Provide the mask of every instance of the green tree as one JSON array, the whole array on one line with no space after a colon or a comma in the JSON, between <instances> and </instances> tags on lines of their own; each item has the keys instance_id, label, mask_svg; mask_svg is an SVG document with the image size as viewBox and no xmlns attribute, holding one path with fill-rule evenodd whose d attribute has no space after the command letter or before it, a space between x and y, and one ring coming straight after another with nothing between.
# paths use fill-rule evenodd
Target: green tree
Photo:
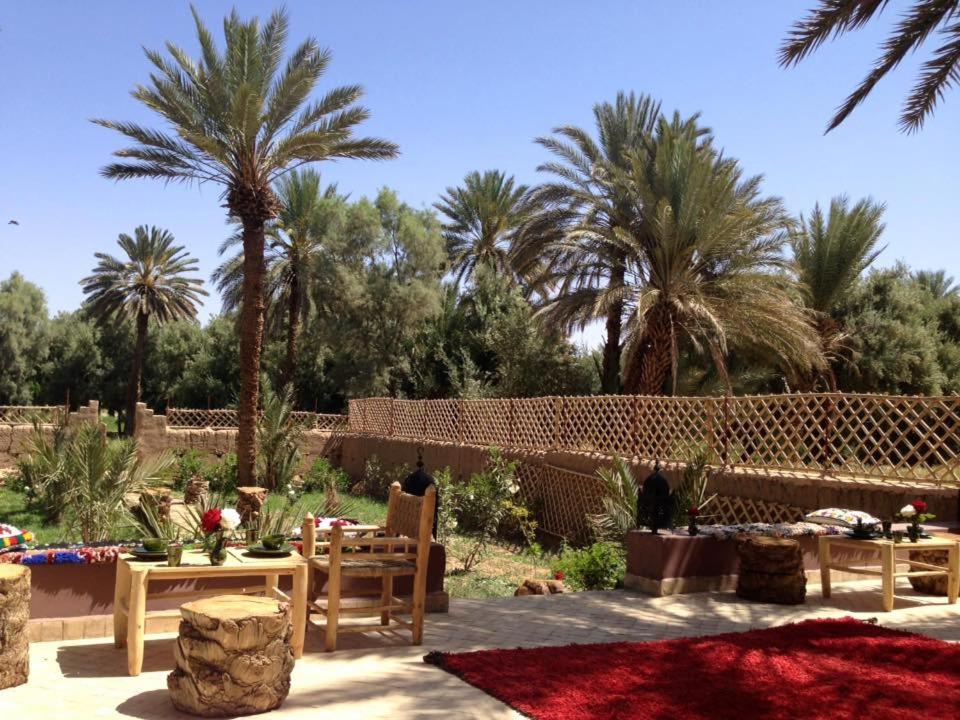
<instances>
[{"instance_id":1,"label":"green tree","mask_svg":"<svg viewBox=\"0 0 960 720\"><path fill-rule=\"evenodd\" d=\"M842 123L859 104L863 102L880 80L936 33L939 38L939 44L932 56L921 65L918 79L905 102L900 119L901 128L908 131L916 131L921 127L947 89L957 82L960 59L960 24L957 20L960 4L957 0L912 0L911 4L896 23L893 30L881 47L883 51L870 72L847 98L828 125L828 132ZM863 27L888 5L877 0L820 0L819 4L792 28L780 51L780 66L796 65L829 39Z\"/></svg>"},{"instance_id":2,"label":"green tree","mask_svg":"<svg viewBox=\"0 0 960 720\"><path fill-rule=\"evenodd\" d=\"M41 366L39 401L45 404L62 404L68 396L73 410L91 400L100 400L105 370L105 359L100 347L100 332L96 325L80 311L60 313L52 319L49 325L49 357Z\"/></svg>"},{"instance_id":3,"label":"green tree","mask_svg":"<svg viewBox=\"0 0 960 720\"><path fill-rule=\"evenodd\" d=\"M914 272L914 277L918 283L930 292L936 299L943 299L960 294L960 286L956 285L953 277L947 275L946 271L941 269L936 271L921 270Z\"/></svg>"},{"instance_id":4,"label":"green tree","mask_svg":"<svg viewBox=\"0 0 960 720\"><path fill-rule=\"evenodd\" d=\"M342 218L343 198L338 195L336 183L321 189L320 173L312 170L295 170L278 181L276 192L281 205L278 217L267 227L268 248L265 262L267 277L265 285L267 328L272 336L285 329L286 341L286 355L280 378L281 388L293 383L297 364L297 350L301 327L313 309L312 300L316 272L321 264L325 241L329 234L337 232ZM243 278L243 250L225 262L214 272L212 279L224 297L224 311L232 311L241 306ZM242 244L242 232L237 232L220 247L220 255Z\"/></svg>"},{"instance_id":5,"label":"green tree","mask_svg":"<svg viewBox=\"0 0 960 720\"><path fill-rule=\"evenodd\" d=\"M8 279L0 283L0 366L0 404L28 405L32 403L36 390L36 368L47 358L48 346L48 318L45 298L42 289L29 282L18 272L13 272Z\"/></svg>"},{"instance_id":6,"label":"green tree","mask_svg":"<svg viewBox=\"0 0 960 720\"><path fill-rule=\"evenodd\" d=\"M792 283L784 273L783 248L788 219L778 198L762 196L759 176L745 177L737 161L719 152L697 124L697 115L685 120L676 115L659 119L653 138L642 151L631 152L629 172L618 175L614 181L646 216L638 231L616 230L608 242L625 253L630 281L619 295L627 306L625 387L628 392L650 395L662 393L671 376L675 393L681 340L710 355L729 393L726 366L729 349L741 344L757 347L788 365L805 371L822 363L808 314L792 299Z\"/></svg>"},{"instance_id":7,"label":"green tree","mask_svg":"<svg viewBox=\"0 0 960 720\"><path fill-rule=\"evenodd\" d=\"M835 197L831 201L826 217L818 203L808 219L801 216L798 226L789 234L796 274L801 284L807 307L812 311L822 353L827 361L822 371L830 390L836 391L837 385L834 367L846 353L849 338L846 332L833 316L833 312L863 273L876 259L883 250L878 243L885 227L881 220L885 206L864 198L851 207L846 197ZM801 387L809 390L815 383L818 375L809 375L801 380Z\"/></svg>"},{"instance_id":8,"label":"green tree","mask_svg":"<svg viewBox=\"0 0 960 720\"><path fill-rule=\"evenodd\" d=\"M293 168L311 162L340 158L382 159L395 157L398 147L384 140L354 137L354 129L370 115L367 110L355 104L363 92L356 84L333 89L314 103L308 100L329 63L331 54L310 37L294 49L285 66L282 62L289 24L286 12L277 9L262 26L257 18L244 22L234 10L224 21L225 49L221 51L194 7L193 14L202 55L195 61L173 43L166 44L171 60L152 50L145 53L157 70L148 86L137 86L132 95L164 119L174 133L159 131L128 122L94 121L134 140L134 146L116 152L120 160L104 167L104 176L117 179L146 178L185 182L211 182L223 187L228 214L243 226L243 302L240 314L241 383L237 445L239 483L254 485L260 363L264 316L265 226L279 212L279 202L270 186Z\"/></svg>"},{"instance_id":9,"label":"green tree","mask_svg":"<svg viewBox=\"0 0 960 720\"><path fill-rule=\"evenodd\" d=\"M189 318L163 324L149 335L148 348L143 374L143 401L157 412L165 412L168 406L184 406L182 400L184 379L191 365L202 351L205 344L205 331L195 319ZM201 403L189 407L207 407L207 401L204 397Z\"/></svg>"},{"instance_id":10,"label":"green tree","mask_svg":"<svg viewBox=\"0 0 960 720\"><path fill-rule=\"evenodd\" d=\"M117 242L126 257L120 259L104 253L95 253L98 263L92 274L81 281L86 298L85 304L92 315L102 321L130 321L135 324L136 336L126 404L126 431L129 436L135 433L135 405L140 400L143 362L146 352L150 318L159 324L195 316L201 297L207 295L200 279L188 277L187 273L195 271L197 261L186 253L183 246L174 245L174 236L165 230L144 225L136 228L134 235L120 234Z\"/></svg>"},{"instance_id":11,"label":"green tree","mask_svg":"<svg viewBox=\"0 0 960 720\"><path fill-rule=\"evenodd\" d=\"M622 332L626 311L624 296L627 274L627 258L615 239L617 232L634 232L638 222L637 209L632 197L623 193L623 187L611 181L618 172L625 172L629 165L628 154L648 142L660 112L660 106L648 96L619 93L614 103L598 103L593 110L597 139L583 129L573 126L556 127L553 137L537 138L537 142L559 158L543 164L537 169L556 178L533 189L528 200L531 217L521 229L514 250L515 265L522 274L533 277L534 284L547 299L542 308L544 319L552 326L561 330L582 329L598 318L606 323L601 378L602 392L615 393L620 390Z\"/></svg>"},{"instance_id":12,"label":"green tree","mask_svg":"<svg viewBox=\"0 0 960 720\"><path fill-rule=\"evenodd\" d=\"M485 265L510 278L515 277L510 255L510 247L513 235L522 222L524 215L524 197L529 187L516 184L514 179L497 170L480 173L476 171L467 174L461 186L449 187L434 206L446 219L443 226L443 232L452 269L457 286L466 278L473 279L478 266Z\"/></svg>"}]
</instances>

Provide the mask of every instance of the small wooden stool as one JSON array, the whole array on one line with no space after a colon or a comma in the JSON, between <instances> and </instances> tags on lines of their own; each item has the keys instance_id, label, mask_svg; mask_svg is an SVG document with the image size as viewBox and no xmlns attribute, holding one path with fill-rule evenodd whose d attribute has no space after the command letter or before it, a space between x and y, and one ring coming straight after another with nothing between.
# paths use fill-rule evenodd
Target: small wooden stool
<instances>
[{"instance_id":1,"label":"small wooden stool","mask_svg":"<svg viewBox=\"0 0 960 720\"><path fill-rule=\"evenodd\" d=\"M31 583L29 567L11 564L1 564L0 569L0 689L16 686L27 682L29 671L29 638L27 628L30 611Z\"/></svg>"},{"instance_id":2,"label":"small wooden stool","mask_svg":"<svg viewBox=\"0 0 960 720\"><path fill-rule=\"evenodd\" d=\"M751 536L738 541L737 550L740 560L740 567L736 592L739 597L760 602L783 604L801 604L805 601L806 587L806 578L799 544L796 540L761 536Z\"/></svg>"},{"instance_id":3,"label":"small wooden stool","mask_svg":"<svg viewBox=\"0 0 960 720\"><path fill-rule=\"evenodd\" d=\"M175 651L176 669L168 676L167 683L173 705L180 711L206 717L222 717L261 713L278 708L288 695L294 659L291 644L292 631L289 604L272 599L239 595L224 595L186 603L181 608L182 619Z\"/></svg>"}]
</instances>

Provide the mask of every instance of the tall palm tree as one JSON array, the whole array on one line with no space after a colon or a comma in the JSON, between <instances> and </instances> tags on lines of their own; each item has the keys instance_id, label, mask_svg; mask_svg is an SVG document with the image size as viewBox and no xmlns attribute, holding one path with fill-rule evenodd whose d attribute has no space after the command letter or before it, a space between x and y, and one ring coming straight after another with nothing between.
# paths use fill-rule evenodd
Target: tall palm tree
<instances>
[{"instance_id":1,"label":"tall palm tree","mask_svg":"<svg viewBox=\"0 0 960 720\"><path fill-rule=\"evenodd\" d=\"M126 403L126 435L135 433L136 405L140 398L143 362L145 357L149 322L164 323L197 316L197 305L207 293L202 287L202 280L186 276L197 269L197 260L187 254L183 246L175 245L174 236L167 230L144 225L136 228L134 235L120 234L117 242L126 257L119 258L103 253L95 253L98 263L92 274L81 281L86 298L85 305L98 320L132 320L136 325L136 339Z\"/></svg>"},{"instance_id":2,"label":"tall palm tree","mask_svg":"<svg viewBox=\"0 0 960 720\"><path fill-rule=\"evenodd\" d=\"M259 20L242 21L235 10L224 21L225 48L221 52L195 8L192 9L202 56L195 60L173 43L166 44L170 60L157 51L145 51L155 70L149 86L137 86L132 95L166 121L173 132L164 132L128 122L95 120L99 124L116 130L134 141L134 146L115 152L121 160L103 167L102 175L116 179L149 178L190 183L212 182L223 187L223 196L229 215L241 222L243 239L243 301L240 316L241 391L238 408L239 424L237 439L238 479L241 484L254 484L260 360L264 317L265 226L281 209L271 185L293 169L307 163L339 158L383 159L397 156L397 146L384 140L354 137L354 129L370 116L368 110L355 104L363 90L355 85L336 88L312 103L310 96L330 62L330 53L310 37L294 49L286 64L282 64L289 23L285 11L277 9L261 27Z\"/></svg>"},{"instance_id":3,"label":"tall palm tree","mask_svg":"<svg viewBox=\"0 0 960 720\"><path fill-rule=\"evenodd\" d=\"M443 232L457 286L466 278L472 279L478 265L485 265L514 280L515 276L510 259L510 244L513 234L523 219L523 199L529 188L524 185L516 185L513 177L507 177L502 171L495 170L482 173L475 171L466 175L462 186L448 187L434 207L447 219L443 226Z\"/></svg>"},{"instance_id":4,"label":"tall palm tree","mask_svg":"<svg viewBox=\"0 0 960 720\"><path fill-rule=\"evenodd\" d=\"M637 222L636 203L612 179L629 166L628 153L646 143L660 114L660 105L648 96L620 92L614 103L598 103L593 110L596 140L586 130L573 126L555 127L553 136L535 140L559 159L542 164L537 170L554 175L554 179L533 189L528 196L532 214L519 233L514 251L515 265L522 273L535 275L536 284L547 297L540 311L549 324L560 329L581 329L599 318L606 323L600 386L605 393L617 393L620 388L622 329L625 313L624 294L627 264L623 248L613 241L618 231L633 232Z\"/></svg>"},{"instance_id":5,"label":"tall palm tree","mask_svg":"<svg viewBox=\"0 0 960 720\"><path fill-rule=\"evenodd\" d=\"M287 350L281 381L281 387L293 384L301 325L310 314L313 281L320 262L325 240L336 212L331 205L344 199L337 192L337 184L331 184L321 190L321 174L311 169L295 170L281 178L275 187L280 206L277 218L269 223L265 231L267 246L265 257L266 276L265 281L266 327L273 332L285 331ZM243 232L239 229L220 246L219 253L223 255L233 248L242 248L217 268L211 278L222 295L224 311L231 311L242 306L243 290Z\"/></svg>"},{"instance_id":6,"label":"tall palm tree","mask_svg":"<svg viewBox=\"0 0 960 720\"><path fill-rule=\"evenodd\" d=\"M796 274L801 284L807 307L813 312L821 349L828 362L824 369L826 379L831 390L837 390L836 377L831 365L839 360L844 352L847 335L831 314L860 276L876 259L883 250L878 243L885 227L881 220L885 206L864 198L851 207L848 198L841 196L832 199L826 217L818 203L808 219L801 216L798 226L789 234Z\"/></svg>"},{"instance_id":7,"label":"tall palm tree","mask_svg":"<svg viewBox=\"0 0 960 720\"><path fill-rule=\"evenodd\" d=\"M829 123L828 132L842 123L859 104L863 102L879 81L925 42L936 32L939 38L939 45L928 60L921 66L918 78L904 105L900 119L901 127L908 132L920 129L948 88L957 83L960 72L960 0L912 0L881 47L883 51L868 74L848 97ZM887 0L820 0L819 5L793 26L780 51L780 66L794 66L829 39L863 27L887 6Z\"/></svg>"},{"instance_id":8,"label":"tall palm tree","mask_svg":"<svg viewBox=\"0 0 960 720\"><path fill-rule=\"evenodd\" d=\"M631 231L618 228L609 242L624 251L628 270L624 291L617 293L627 305L625 383L627 392L652 395L663 392L672 376L672 392L676 390L679 347L682 340L711 357L729 393L726 359L730 348L744 346L760 349L790 367L810 368L821 363L808 313L791 300L791 280L786 274L782 251L789 220L779 199L761 195L759 176L745 177L736 160L719 153L697 123L697 116L683 121L676 113L671 120L661 116L651 140L642 149L630 152L630 169L613 180L641 211L644 220Z\"/></svg>"}]
</instances>

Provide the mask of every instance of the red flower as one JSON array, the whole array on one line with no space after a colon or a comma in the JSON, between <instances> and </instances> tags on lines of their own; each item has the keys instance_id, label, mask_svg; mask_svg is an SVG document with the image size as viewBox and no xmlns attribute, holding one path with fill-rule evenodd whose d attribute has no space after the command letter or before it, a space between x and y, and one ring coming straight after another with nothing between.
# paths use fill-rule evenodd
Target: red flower
<instances>
[{"instance_id":1,"label":"red flower","mask_svg":"<svg viewBox=\"0 0 960 720\"><path fill-rule=\"evenodd\" d=\"M697 517L699 515L700 511L698 507L694 506L689 508L687 512L689 516L693 517Z\"/></svg>"},{"instance_id":2,"label":"red flower","mask_svg":"<svg viewBox=\"0 0 960 720\"><path fill-rule=\"evenodd\" d=\"M917 514L922 514L926 513L928 506L926 502L918 499L919 500L914 500L911 504L914 508Z\"/></svg>"},{"instance_id":3,"label":"red flower","mask_svg":"<svg viewBox=\"0 0 960 720\"><path fill-rule=\"evenodd\" d=\"M554 579L561 582L565 580L565 574L561 571L556 571L554 574Z\"/></svg>"},{"instance_id":4,"label":"red flower","mask_svg":"<svg viewBox=\"0 0 960 720\"><path fill-rule=\"evenodd\" d=\"M205 532L208 534L212 533L220 529L221 515L221 510L216 508L211 508L204 513L201 519L201 524Z\"/></svg>"}]
</instances>

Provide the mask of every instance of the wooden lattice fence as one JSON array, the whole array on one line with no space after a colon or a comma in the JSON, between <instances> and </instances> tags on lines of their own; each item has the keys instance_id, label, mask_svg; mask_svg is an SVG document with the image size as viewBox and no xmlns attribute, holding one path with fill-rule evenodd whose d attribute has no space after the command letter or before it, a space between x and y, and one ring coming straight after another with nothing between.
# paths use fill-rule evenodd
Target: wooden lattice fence
<instances>
[{"instance_id":1,"label":"wooden lattice fence","mask_svg":"<svg viewBox=\"0 0 960 720\"><path fill-rule=\"evenodd\" d=\"M0 424L19 425L30 425L36 422L43 424L57 424L63 419L65 412L65 406L0 406Z\"/></svg>"},{"instance_id":2,"label":"wooden lattice fence","mask_svg":"<svg viewBox=\"0 0 960 720\"><path fill-rule=\"evenodd\" d=\"M379 398L350 401L348 429L351 433L537 451L555 450L684 464L697 452L708 451L718 466L766 471L793 471L832 476L878 478L888 482L925 481L960 487L960 397L917 397L823 393L719 398L618 396L513 399L408 401Z\"/></svg>"},{"instance_id":3,"label":"wooden lattice fence","mask_svg":"<svg viewBox=\"0 0 960 720\"><path fill-rule=\"evenodd\" d=\"M228 409L204 409L168 408L166 414L167 427L174 428L231 429L238 427L238 415L236 410ZM345 430L347 426L347 417L343 415L317 413L302 411L296 411L292 414L296 423L309 430L327 430L336 431Z\"/></svg>"}]
</instances>

